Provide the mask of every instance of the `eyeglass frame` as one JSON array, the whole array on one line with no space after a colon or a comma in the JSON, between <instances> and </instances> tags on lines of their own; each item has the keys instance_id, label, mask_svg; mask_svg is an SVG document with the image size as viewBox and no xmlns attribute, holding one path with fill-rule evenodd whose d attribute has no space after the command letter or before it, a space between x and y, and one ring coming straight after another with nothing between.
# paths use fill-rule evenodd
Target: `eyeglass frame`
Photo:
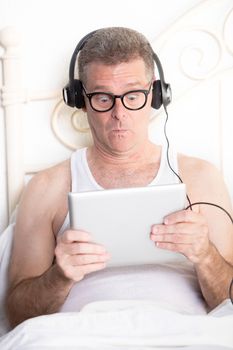
<instances>
[{"instance_id":1,"label":"eyeglass frame","mask_svg":"<svg viewBox=\"0 0 233 350\"><path fill-rule=\"evenodd\" d=\"M142 109L146 105L151 88L153 84L153 82L152 81L148 90L143 89L131 90L120 95L116 95L112 93L102 92L97 92L87 93L85 87L82 85L83 90L85 94L89 101L89 103L92 109L97 112L104 113L109 111L113 108L115 104L116 98L120 98L123 105L126 109L134 111ZM96 95L101 95L99 94L109 95L113 99L113 103L111 107L106 110L100 111L93 107L91 101L92 97ZM141 107L133 109L134 108L130 108L125 105L123 100L126 95L135 92L140 92L144 93L145 97L145 101Z\"/></svg>"}]
</instances>

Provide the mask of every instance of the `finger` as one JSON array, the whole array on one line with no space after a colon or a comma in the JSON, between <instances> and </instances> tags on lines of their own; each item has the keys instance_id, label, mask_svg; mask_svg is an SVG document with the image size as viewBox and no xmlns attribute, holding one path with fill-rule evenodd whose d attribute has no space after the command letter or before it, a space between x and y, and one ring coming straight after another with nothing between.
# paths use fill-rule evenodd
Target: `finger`
<instances>
[{"instance_id":1,"label":"finger","mask_svg":"<svg viewBox=\"0 0 233 350\"><path fill-rule=\"evenodd\" d=\"M164 225L153 225L151 231L151 233L155 235L160 234L179 234L177 233L184 234L194 234L202 232L206 233L207 228L205 225L193 223L176 223L178 224Z\"/></svg>"},{"instance_id":2,"label":"finger","mask_svg":"<svg viewBox=\"0 0 233 350\"><path fill-rule=\"evenodd\" d=\"M63 243L80 242L88 242L92 240L90 233L86 232L87 231L77 230L68 230L64 232L60 239Z\"/></svg>"},{"instance_id":3,"label":"finger","mask_svg":"<svg viewBox=\"0 0 233 350\"><path fill-rule=\"evenodd\" d=\"M206 255L206 249L204 250L196 249L190 244L179 244L159 242L155 244L158 248L167 250L182 254L183 255L187 257L193 264L200 262L204 255L205 257Z\"/></svg>"},{"instance_id":4,"label":"finger","mask_svg":"<svg viewBox=\"0 0 233 350\"><path fill-rule=\"evenodd\" d=\"M186 244L177 244L171 243L165 242L167 243L162 242L158 242L157 244L156 242L156 247L159 247L157 248L167 250L175 252L182 254L186 256L188 255L188 251L190 250L190 245Z\"/></svg>"},{"instance_id":5,"label":"finger","mask_svg":"<svg viewBox=\"0 0 233 350\"><path fill-rule=\"evenodd\" d=\"M195 238L193 235L187 234L181 234L177 233L179 234L174 234L154 235L152 234L151 236L151 240L159 244L160 243L164 243L183 244L191 244L194 242Z\"/></svg>"},{"instance_id":6,"label":"finger","mask_svg":"<svg viewBox=\"0 0 233 350\"><path fill-rule=\"evenodd\" d=\"M77 242L73 242L69 244L64 244L61 248L63 253L70 255L85 254L102 254L106 253L106 250L104 246L91 242L92 243L85 242L81 242L75 243Z\"/></svg>"},{"instance_id":7,"label":"finger","mask_svg":"<svg viewBox=\"0 0 233 350\"><path fill-rule=\"evenodd\" d=\"M75 254L102 254L106 253L106 250L104 246L98 244L92 243L79 243L77 244L76 245Z\"/></svg>"},{"instance_id":8,"label":"finger","mask_svg":"<svg viewBox=\"0 0 233 350\"><path fill-rule=\"evenodd\" d=\"M90 264L103 263L107 262L110 258L110 254L106 253L107 254L97 255L91 254L75 255L70 257L69 260L70 264L74 266L81 266Z\"/></svg>"},{"instance_id":9,"label":"finger","mask_svg":"<svg viewBox=\"0 0 233 350\"><path fill-rule=\"evenodd\" d=\"M164 218L164 224L167 225L184 222L204 222L204 217L199 213L189 210L184 210L176 212L170 214Z\"/></svg>"}]
</instances>

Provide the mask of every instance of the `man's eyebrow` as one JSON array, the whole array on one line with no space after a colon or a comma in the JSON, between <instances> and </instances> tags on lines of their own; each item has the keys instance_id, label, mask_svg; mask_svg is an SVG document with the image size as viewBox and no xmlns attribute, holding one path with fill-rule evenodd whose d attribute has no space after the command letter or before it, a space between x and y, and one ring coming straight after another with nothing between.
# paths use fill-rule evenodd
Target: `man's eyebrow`
<instances>
[{"instance_id":1,"label":"man's eyebrow","mask_svg":"<svg viewBox=\"0 0 233 350\"><path fill-rule=\"evenodd\" d=\"M104 85L96 85L90 90L95 91L97 90L107 92L111 90L112 89L108 86ZM133 83L128 83L123 87L126 88L138 88L139 84L141 87L142 83L140 82L131 82Z\"/></svg>"},{"instance_id":2,"label":"man's eyebrow","mask_svg":"<svg viewBox=\"0 0 233 350\"><path fill-rule=\"evenodd\" d=\"M100 91L105 91L109 89L107 86L101 85L95 85L92 89L93 91L100 90L98 91L102 90Z\"/></svg>"}]
</instances>

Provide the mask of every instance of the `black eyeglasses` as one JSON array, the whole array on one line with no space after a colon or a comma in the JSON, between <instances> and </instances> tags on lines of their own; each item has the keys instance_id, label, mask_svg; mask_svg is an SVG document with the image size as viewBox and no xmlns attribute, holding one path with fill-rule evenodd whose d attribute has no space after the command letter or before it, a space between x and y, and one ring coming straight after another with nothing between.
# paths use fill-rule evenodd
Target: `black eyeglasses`
<instances>
[{"instance_id":1,"label":"black eyeglasses","mask_svg":"<svg viewBox=\"0 0 233 350\"><path fill-rule=\"evenodd\" d=\"M115 95L111 93L99 92L87 93L83 86L83 90L88 99L92 109L98 112L106 112L112 109L115 104L116 98L120 98L122 103L126 109L131 110L140 110L146 105L148 96L152 85L152 82L148 90L141 90L143 89L129 91L121 95Z\"/></svg>"}]
</instances>

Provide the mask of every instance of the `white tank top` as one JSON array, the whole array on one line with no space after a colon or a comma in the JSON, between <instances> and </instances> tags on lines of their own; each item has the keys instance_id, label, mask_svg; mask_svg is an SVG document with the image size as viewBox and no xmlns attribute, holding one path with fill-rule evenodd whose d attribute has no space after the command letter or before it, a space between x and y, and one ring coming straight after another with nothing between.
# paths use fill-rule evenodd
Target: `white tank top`
<instances>
[{"instance_id":1,"label":"white tank top","mask_svg":"<svg viewBox=\"0 0 233 350\"><path fill-rule=\"evenodd\" d=\"M71 157L71 174L72 192L79 192L95 190L103 190L103 188L97 183L92 174L88 165L86 154L88 148L83 148L74 152ZM160 166L157 174L152 181L148 186L168 184L179 183L179 179L172 171L169 167L166 156L166 149L167 148L163 147L161 157ZM172 168L178 175L178 169L177 156L174 151L169 157L169 160ZM58 235L62 234L65 230L69 228L69 216L67 215L64 222L59 231Z\"/></svg>"},{"instance_id":2,"label":"white tank top","mask_svg":"<svg viewBox=\"0 0 233 350\"><path fill-rule=\"evenodd\" d=\"M86 275L84 279L74 285L60 311L65 312L79 311L90 302L108 300L155 300L161 303L165 303L171 307L183 312L194 313L206 313L205 307L198 284L195 272L192 266L189 262L184 262L181 256L181 262L177 261L173 263L163 264L110 268ZM72 192L78 192L103 189L95 180L88 165L86 154L87 148L83 148L73 153L71 159ZM168 164L166 156L166 149L164 146L162 150L160 166L157 175L148 186L166 184L179 183L179 179L171 170ZM173 170L178 173L177 155L174 151L169 158L170 163ZM62 234L69 226L69 217L67 215L58 235Z\"/></svg>"}]
</instances>

